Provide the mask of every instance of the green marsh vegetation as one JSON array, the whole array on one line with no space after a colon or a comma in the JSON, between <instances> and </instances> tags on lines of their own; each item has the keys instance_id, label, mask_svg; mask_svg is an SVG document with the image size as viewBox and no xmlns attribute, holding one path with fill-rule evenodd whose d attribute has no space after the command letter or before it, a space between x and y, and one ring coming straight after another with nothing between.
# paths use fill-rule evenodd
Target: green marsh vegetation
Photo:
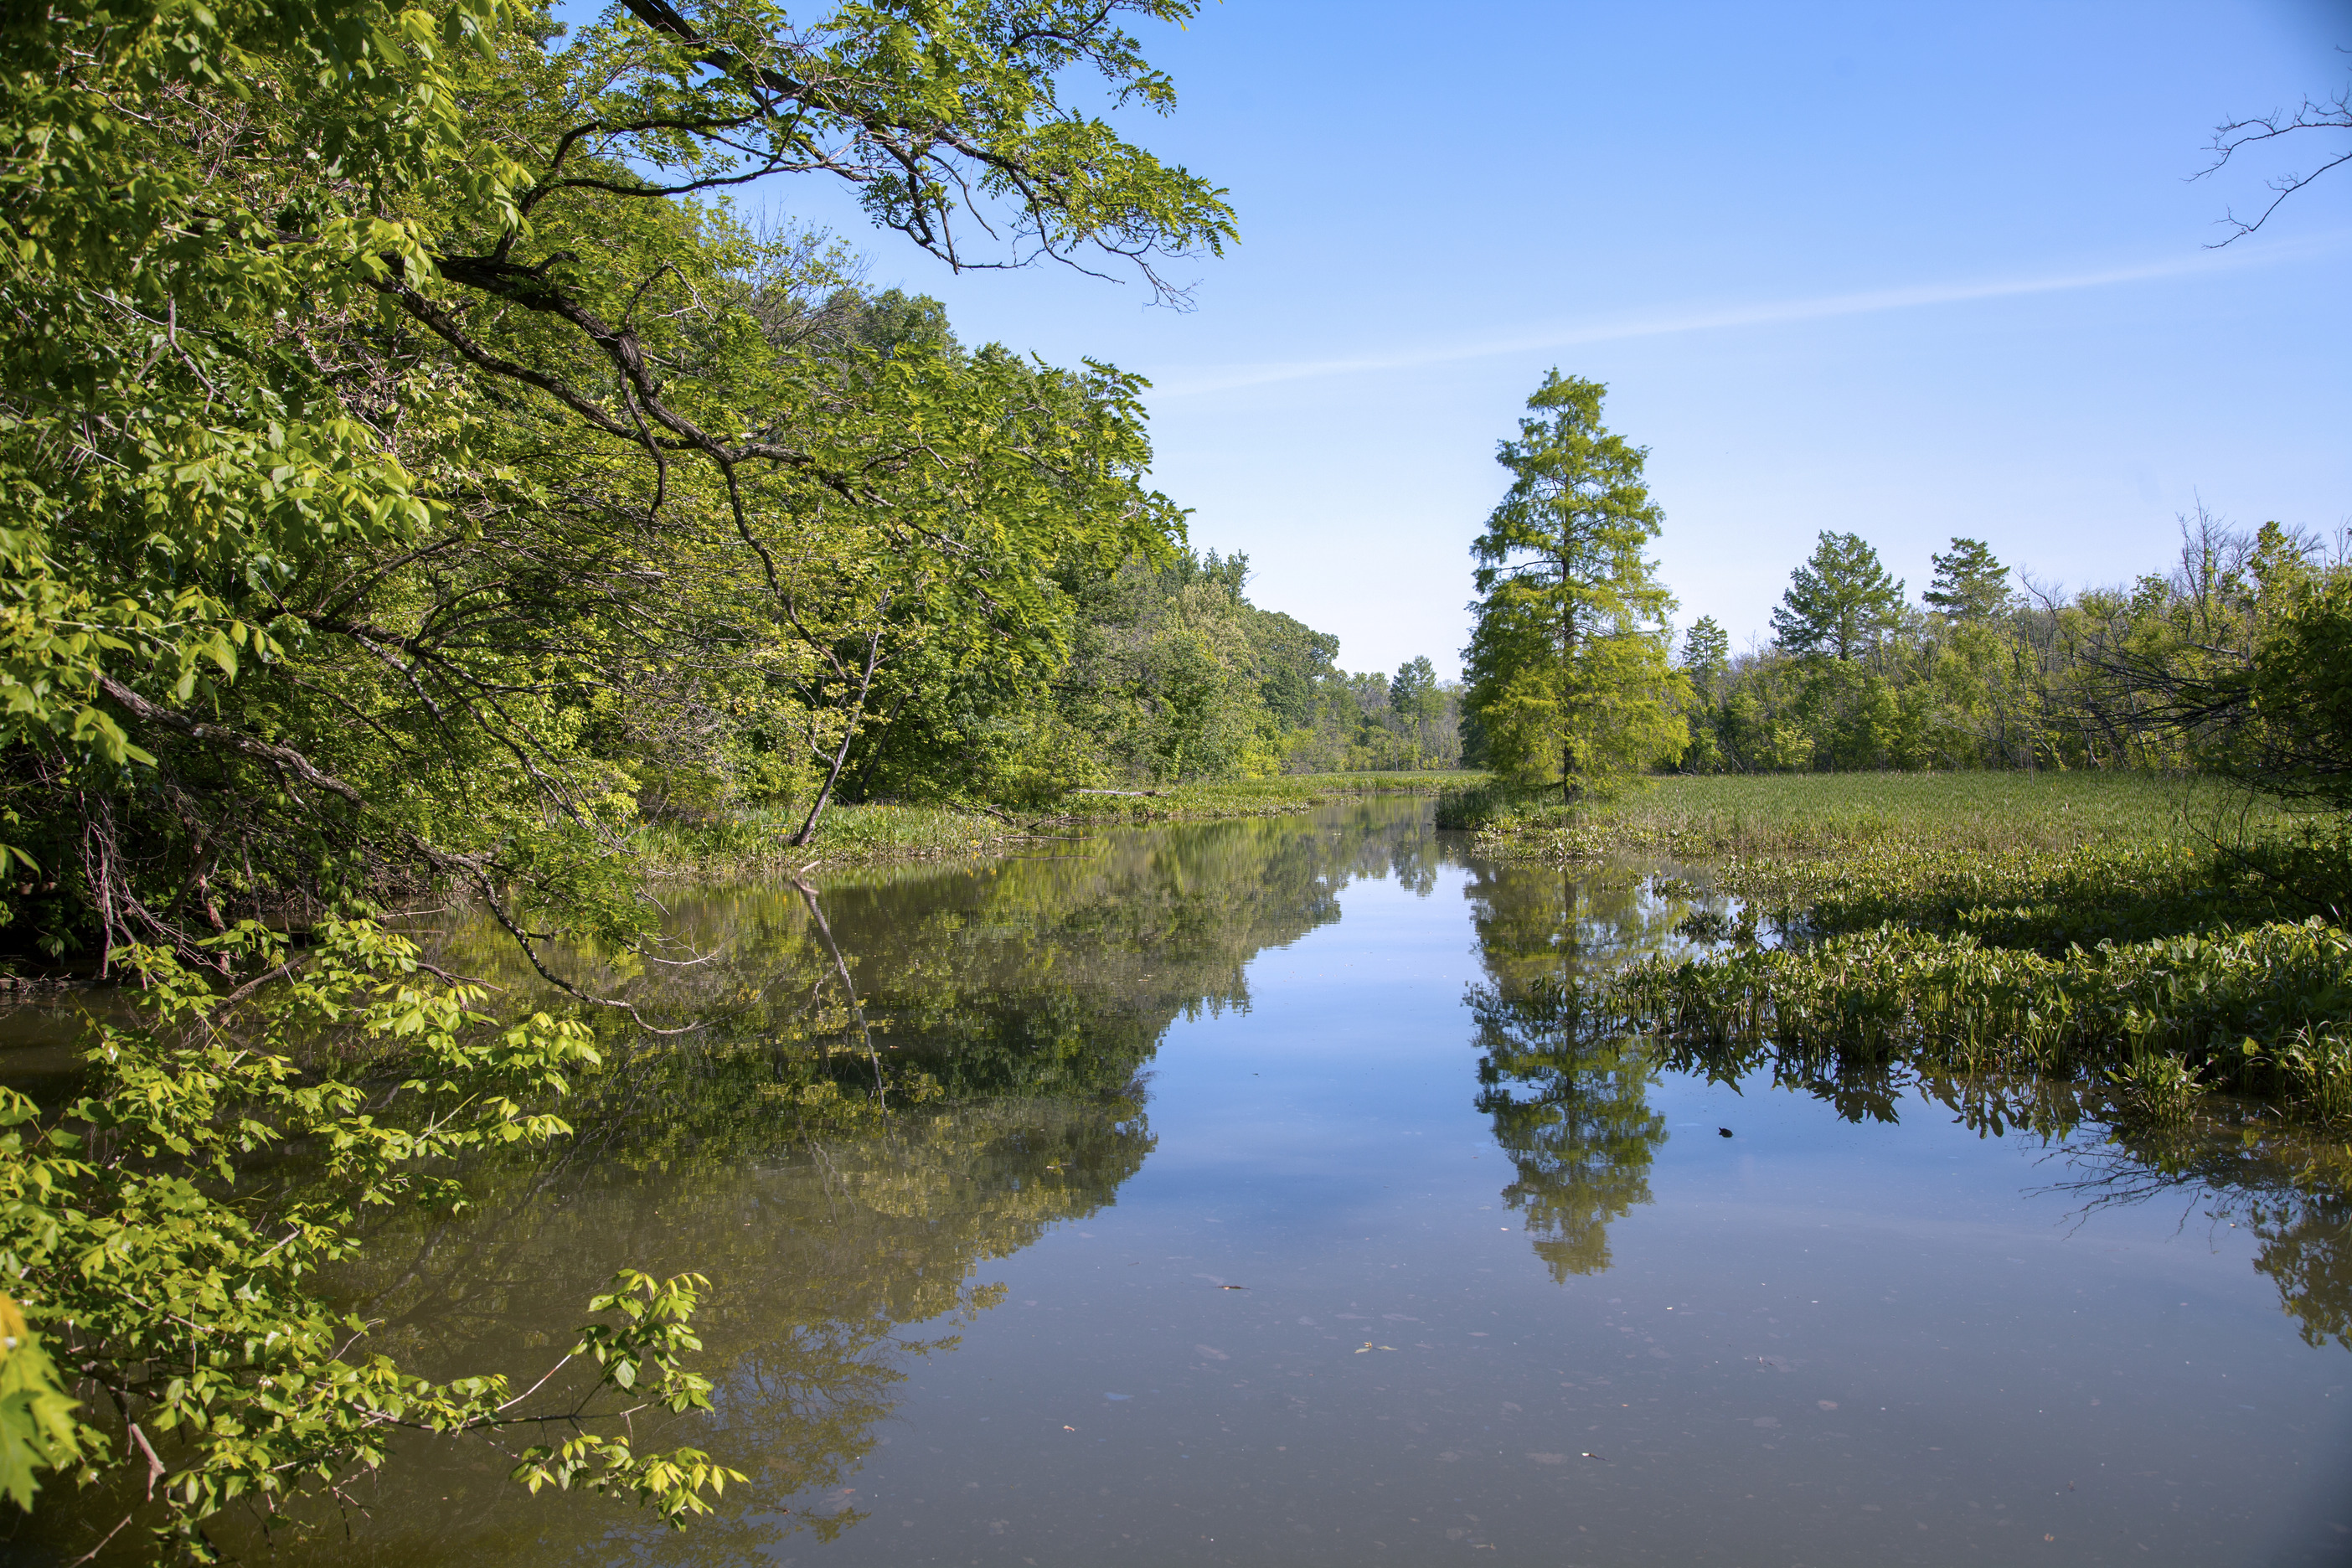
<instances>
[{"instance_id":1,"label":"green marsh vegetation","mask_svg":"<svg viewBox=\"0 0 2352 1568\"><path fill-rule=\"evenodd\" d=\"M1595 984L1596 1020L1675 1043L1759 1049L1852 1063L1898 1062L1950 1073L2021 1069L2113 1086L2122 1105L2157 1117L2190 1115L2205 1089L2261 1097L2302 1119L2337 1128L2352 1119L2352 942L2329 899L2343 853L2330 824L2226 784L2147 774L2012 773L1680 776L1586 809L1496 807L1491 791L1441 808L1450 821L1484 808L1483 852L1566 866L1643 858L1670 860L1741 902L1738 920L1701 916L1691 933L1725 941L1722 952L1641 961Z\"/></svg>"}]
</instances>

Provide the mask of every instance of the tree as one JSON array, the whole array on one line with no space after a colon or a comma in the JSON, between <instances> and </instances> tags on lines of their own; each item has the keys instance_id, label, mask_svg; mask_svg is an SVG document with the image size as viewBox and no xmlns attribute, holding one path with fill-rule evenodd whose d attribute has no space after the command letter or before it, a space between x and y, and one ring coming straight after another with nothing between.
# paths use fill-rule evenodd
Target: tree
<instances>
[{"instance_id":1,"label":"tree","mask_svg":"<svg viewBox=\"0 0 2352 1568\"><path fill-rule=\"evenodd\" d=\"M2324 174L2352 161L2352 86L2347 86L2327 100L2306 97L2293 113L2273 113L2227 121L2217 126L2210 148L2213 159L2192 178L2201 179L2217 174L2245 148L2293 136L2305 142L2298 133L2315 131L2336 144L2322 153L2322 161L2308 173L2288 172L2266 182L2273 196L2250 223L2229 212L2222 221L2231 231L2214 247L2224 246L2262 227L2281 204Z\"/></svg>"},{"instance_id":2,"label":"tree","mask_svg":"<svg viewBox=\"0 0 2352 1568\"><path fill-rule=\"evenodd\" d=\"M59 0L0 20L0 871L38 861L17 929L53 953L160 941L193 962L237 914L299 923L405 880L458 884L499 907L510 928L630 939L643 922L623 843L650 736L744 707L807 752L789 771L835 776L898 670L1051 658L1060 628L1038 565L1060 543L1166 549L1175 512L1142 492L1133 381L1104 366L1073 376L958 356L933 308L885 297L845 333L776 282L772 253L725 205L748 181L804 174L854 184L869 215L957 267L1124 262L1164 299L1163 257L1216 251L1233 230L1222 192L1129 142L1063 96L1091 71L1117 101L1164 111L1173 92L1124 26L1191 15L1190 0L978 0L951 6L856 4L815 16L762 2L628 0L565 43L544 10L508 0L184 6L158 0Z\"/></svg>"},{"instance_id":3,"label":"tree","mask_svg":"<svg viewBox=\"0 0 2352 1568\"><path fill-rule=\"evenodd\" d=\"M28 1326L116 1430L78 1434L92 1479L122 1480L188 1533L226 1500L340 1481L379 1460L394 1426L487 1431L530 1414L492 1379L424 1385L370 1354L311 1281L349 1257L362 1214L402 1195L451 1197L446 1170L473 1151L563 1132L541 1106L595 1060L576 1021L537 1016L503 1032L473 1015L474 991L415 983L415 953L345 915L425 883L483 901L536 967L546 934L631 941L648 921L624 836L667 738L738 721L806 745L821 784L907 672L1033 671L1060 657L1069 617L1051 573L1076 553L1099 572L1173 548L1181 514L1148 491L1135 378L1098 364L1074 374L957 347L928 301L810 300L820 268L751 233L726 200L749 181L808 174L853 185L869 214L954 267L1124 263L1165 300L1164 257L1217 251L1233 231L1223 192L1134 146L1065 95L1093 72L1116 104L1164 111L1173 94L1125 26L1191 16L1192 0L887 0L810 11L754 0L625 0L570 40L534 0L57 0L0 10L0 921L48 952L131 953L162 1023L106 1036L70 1108L0 1092L0 1259ZM696 1286L629 1277L592 1302L579 1345L623 1410L523 1462L519 1479L637 1492L677 1514L724 1477L694 1455L638 1456L626 1439L628 1399L694 1407L708 1389L678 1366Z\"/></svg>"},{"instance_id":4,"label":"tree","mask_svg":"<svg viewBox=\"0 0 2352 1568\"><path fill-rule=\"evenodd\" d=\"M547 1373L518 1384L501 1372L433 1383L395 1363L372 1323L336 1300L325 1280L352 1263L363 1225L390 1211L444 1212L466 1196L452 1163L490 1151L545 1144L572 1131L545 1106L601 1062L586 1026L538 1014L507 1028L475 1012L484 988L426 982L414 943L364 922L329 922L307 953L249 924L221 939L261 964L296 972L284 986L222 994L168 953L142 950L142 1017L138 1027L100 1027L76 1099L45 1111L18 1091L0 1087L0 1258L46 1347L75 1373L91 1426L48 1433L56 1458L79 1453L86 1484L136 1469L143 1483L120 1487L125 1525L143 1517L158 1553L214 1562L205 1521L242 1500L269 1529L305 1491L336 1492L383 1464L399 1434L423 1431L484 1441L518 1482L635 1497L676 1522L700 1512L738 1472L691 1448L639 1452L631 1415L710 1408L710 1380L688 1368L700 1277L658 1280L627 1269L581 1306L587 1316L569 1353L549 1347ZM561 1446L514 1450L508 1437L543 1422Z\"/></svg>"},{"instance_id":5,"label":"tree","mask_svg":"<svg viewBox=\"0 0 2352 1568\"><path fill-rule=\"evenodd\" d=\"M2000 562L1982 541L1955 536L1949 552L1930 555L1935 575L1930 588L1922 595L1922 600L1954 621L1971 625L1991 620L2009 603L2009 568Z\"/></svg>"},{"instance_id":6,"label":"tree","mask_svg":"<svg viewBox=\"0 0 2352 1568\"><path fill-rule=\"evenodd\" d=\"M1427 747L1429 725L1444 712L1444 699L1438 683L1434 667L1425 655L1402 663L1389 684L1390 710L1412 745L1412 767L1419 768Z\"/></svg>"},{"instance_id":7,"label":"tree","mask_svg":"<svg viewBox=\"0 0 2352 1568\"><path fill-rule=\"evenodd\" d=\"M1686 632L1682 666L1689 681L1703 694L1710 693L1729 668L1729 639L1724 628L1711 616L1701 616Z\"/></svg>"},{"instance_id":8,"label":"tree","mask_svg":"<svg viewBox=\"0 0 2352 1568\"><path fill-rule=\"evenodd\" d=\"M1781 647L1798 658L1827 654L1842 662L1874 651L1900 624L1905 603L1903 583L1889 576L1874 548L1855 534L1824 530L1809 562L1794 570L1781 604L1771 611L1771 625Z\"/></svg>"},{"instance_id":9,"label":"tree","mask_svg":"<svg viewBox=\"0 0 2352 1568\"><path fill-rule=\"evenodd\" d=\"M1689 689L1685 717L1689 741L1679 763L1683 772L1708 773L1719 770L1725 763L1723 701L1731 669L1728 635L1712 616L1701 616L1686 632L1680 668Z\"/></svg>"},{"instance_id":10,"label":"tree","mask_svg":"<svg viewBox=\"0 0 2352 1568\"><path fill-rule=\"evenodd\" d=\"M1674 758L1687 735L1672 705L1683 681L1670 663L1667 616L1675 603L1643 552L1664 521L1642 480L1646 450L1632 447L1600 422L1604 385L1553 371L1529 400L1517 439L1500 442L1497 458L1515 480L1473 547L1477 595L1472 641L1465 652L1466 707L1479 721L1489 766L1526 783L1556 783L1565 801L1614 776Z\"/></svg>"}]
</instances>

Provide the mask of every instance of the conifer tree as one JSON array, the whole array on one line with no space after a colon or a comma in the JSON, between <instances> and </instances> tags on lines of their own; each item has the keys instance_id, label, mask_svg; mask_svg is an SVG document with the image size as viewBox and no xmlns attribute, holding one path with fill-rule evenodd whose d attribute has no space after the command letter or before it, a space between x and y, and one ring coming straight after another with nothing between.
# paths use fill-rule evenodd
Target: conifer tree
<instances>
[{"instance_id":1,"label":"conifer tree","mask_svg":"<svg viewBox=\"0 0 2352 1568\"><path fill-rule=\"evenodd\" d=\"M1990 619L2007 604L2009 568L1999 561L1982 541L1955 536L1949 552L1931 554L1934 580L1922 600L1954 621L1978 623Z\"/></svg>"},{"instance_id":2,"label":"conifer tree","mask_svg":"<svg viewBox=\"0 0 2352 1568\"><path fill-rule=\"evenodd\" d=\"M1801 657L1826 654L1843 662L1874 651L1900 624L1904 605L1904 584L1888 574L1874 549L1856 534L1823 530L1811 558L1792 572L1790 584L1770 618L1775 637L1787 652Z\"/></svg>"},{"instance_id":3,"label":"conifer tree","mask_svg":"<svg viewBox=\"0 0 2352 1568\"><path fill-rule=\"evenodd\" d=\"M1595 785L1678 756L1688 733L1673 709L1683 678L1671 665L1667 616L1675 603L1643 552L1661 530L1663 516L1642 480L1646 452L1606 429L1601 419L1604 385L1552 371L1528 402L1517 439L1500 443L1497 458L1516 478L1473 548L1477 594L1472 642L1465 651L1466 705L1484 732L1489 766L1523 783L1556 784L1569 802Z\"/></svg>"}]
</instances>

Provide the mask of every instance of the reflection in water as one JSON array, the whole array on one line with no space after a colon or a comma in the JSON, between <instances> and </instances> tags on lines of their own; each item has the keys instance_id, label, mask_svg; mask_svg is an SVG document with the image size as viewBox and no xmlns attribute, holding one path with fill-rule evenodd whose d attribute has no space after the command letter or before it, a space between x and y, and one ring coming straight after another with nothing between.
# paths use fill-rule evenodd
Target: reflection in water
<instances>
[{"instance_id":1,"label":"reflection in water","mask_svg":"<svg viewBox=\"0 0 2352 1568\"><path fill-rule=\"evenodd\" d=\"M749 1054L722 1064L669 1062L632 1074L633 1107L608 1101L593 1128L558 1160L476 1173L477 1205L466 1215L371 1237L364 1269L348 1281L357 1310L388 1321L394 1353L433 1373L541 1360L619 1260L663 1273L697 1268L714 1281L696 1322L716 1409L645 1436L664 1444L692 1441L752 1476L683 1536L648 1517L597 1503L534 1504L504 1479L504 1467L425 1447L388 1470L362 1555L373 1562L436 1561L459 1543L490 1560L759 1562L796 1528L827 1538L864 1518L855 1482L898 1401L908 1358L953 1349L956 1331L999 1297L980 1268L1033 1244L1050 1226L1094 1214L1141 1164L1153 1143L1134 1095L1076 1100L1000 1100L896 1116L877 1131L840 1137L798 1135L758 1094L761 1063Z\"/></svg>"},{"instance_id":2,"label":"reflection in water","mask_svg":"<svg viewBox=\"0 0 2352 1568\"><path fill-rule=\"evenodd\" d=\"M2104 1207L2169 1201L2181 1205L2184 1223L2234 1224L2252 1231L2259 1245L2252 1266L2274 1282L2305 1343L2352 1348L2352 1197L2347 1197L2347 1176L2352 1174L2352 1150L2285 1135L2262 1107L2230 1109L2194 1127L2109 1127L2065 1145L2068 1172L2053 1187L2081 1200L2084 1214Z\"/></svg>"},{"instance_id":3,"label":"reflection in water","mask_svg":"<svg viewBox=\"0 0 2352 1568\"><path fill-rule=\"evenodd\" d=\"M374 1232L343 1287L355 1311L385 1321L385 1350L428 1376L541 1363L576 1331L579 1308L623 1264L660 1275L695 1269L713 1281L695 1321L716 1409L686 1418L639 1417L642 1446L696 1445L752 1476L682 1535L612 1504L531 1500L509 1483L499 1454L420 1441L353 1498L369 1518L339 1556L381 1564L447 1561L767 1563L794 1533L827 1540L867 1516L858 1473L876 1455L917 1358L953 1349L958 1331L999 1300L983 1268L1107 1205L1152 1150L1142 1071L1172 1020L1249 1006L1244 968L1253 955L1338 919L1339 891L1355 877L1391 876L1426 896L1439 868L1433 833L1378 805L1319 816L1118 833L1056 853L966 868L898 868L845 875L808 897L793 882L700 889L667 900L667 948L648 960L575 953L580 976L653 1018L702 1026L676 1043L639 1048L564 1104L577 1135L560 1149L482 1163L467 1173L471 1206L457 1215L404 1216ZM429 933L436 962L520 988L529 983L494 931L462 925ZM875 1081L864 1025L883 1058L892 1114L877 1119L866 1101ZM512 1450L552 1436L522 1430Z\"/></svg>"},{"instance_id":4,"label":"reflection in water","mask_svg":"<svg viewBox=\"0 0 2352 1568\"><path fill-rule=\"evenodd\" d=\"M1503 1491L1463 1508L1518 1509L1521 1437L1487 1457L1495 1425L1555 1418L1537 1410L1528 1369L1580 1365L1562 1404L1592 1406L1521 1455L1543 1485L1588 1484L1570 1464L1590 1445L1629 1486L1640 1452L1587 1436L1588 1421L1632 1421L1633 1356L1555 1336L1524 1366L1504 1363L1479 1255L1413 1206L1425 1165L1360 1274L1354 1251L1311 1254L1329 1277L1279 1284L1289 1265L1279 1229L1228 1264L1190 1259L1235 1244L1131 1203L1127 1228L1164 1241L1146 1266L1172 1279L1158 1297L1139 1288L1085 1330L1133 1331L1107 1351L1070 1317L1032 1319L1039 1360L1024 1374L1098 1354L1102 1429L1122 1419L1151 1438L1130 1474L1117 1447L1040 1449L995 1401L1013 1401L1002 1313L957 1361L924 1366L999 1303L990 1265L1102 1213L1155 1150L1145 1098L1152 1057L1175 1019L1249 1009L1247 964L1264 951L1332 924L1355 879L1381 878L1417 896L1417 940L1459 952L1466 906L1483 975L1465 998L1479 1057L1476 1106L1514 1166L1503 1194L1554 1283L1609 1268L1636 1215L1672 1186L1665 1117L1681 1074L1830 1105L1848 1121L1893 1121L1930 1105L1987 1138L2021 1136L2049 1148L2048 1178L2084 1206L2173 1200L2199 1223L2245 1226L2258 1267L2312 1342L2352 1345L2352 1217L2341 1151L2333 1156L2252 1113L2197 1129L2134 1128L2092 1084L1923 1076L1797 1048L1667 1051L1599 1027L1586 989L1618 964L1686 945L1683 885L1610 871L1574 875L1462 858L1420 808L1390 801L1276 820L1120 832L1031 858L862 871L825 880L814 902L789 882L693 889L667 899L668 947L647 959L575 954L581 979L690 1033L650 1047L607 1021L622 1066L579 1088L562 1148L484 1160L467 1173L473 1205L459 1215L402 1216L374 1233L341 1288L403 1359L433 1376L544 1363L575 1331L580 1305L626 1264L657 1275L696 1269L710 1283L697 1366L715 1380L715 1411L639 1426L647 1447L693 1444L751 1475L713 1517L673 1535L654 1519L592 1500L530 1500L498 1452L418 1441L352 1500L367 1512L348 1539L330 1522L299 1563L337 1557L383 1566L458 1561L751 1564L782 1561L833 1540L836 1556L881 1560L914 1538L899 1513L856 1530L885 1487L943 1480L946 1460L908 1462L954 1411L965 1451L1002 1440L996 1495L1038 1477L1033 1530L1114 1517L1121 1485L1161 1506L1276 1506L1268 1468L1337 1402L1282 1516L1227 1512L1272 1553L1297 1543L1287 1511L1313 1505L1349 1523L1372 1508L1351 1479L1382 1466L1399 1489L1444 1470L1447 1492L1488 1483ZM1220 1089L1256 1159L1326 1135L1315 1177L1371 1190L1409 1166L1393 1145L1444 1130L1383 1121L1395 1110L1344 1074L1297 1077L1307 1099ZM1709 1400L1737 1401L1743 1443L1780 1442L1722 1344L1672 1342L1636 1352L1675 1430L1721 1417ZM492 934L462 924L434 933L436 962L526 989ZM1744 1377L1791 1352L1769 1297L1720 1331L1758 1357ZM1318 939L1335 978L1342 960L1394 959L1372 918L1355 948ZM1236 1472L1223 1501L1186 1477L1231 1447ZM1458 1117L1451 1058L1431 1062L1428 1100ZM1428 1357L1425 1394L1390 1385L1412 1357ZM1246 1266L1254 1290L1225 1295L1209 1272ZM1743 1478L1769 1448L1724 1450ZM1261 1182L1276 1212L1313 1200ZM1159 1109L1172 1146L1182 1125L1172 1092ZM1517 1250L1481 1214L1477 1244ZM1454 1041L1453 1014L1432 1012L1432 1037ZM1071 1415L1030 1417L1058 1443ZM1342 990L1302 991L1317 1006L1345 1005ZM1351 1020L1311 1020L1317 1047ZM1090 1258L1064 1262L1065 1280L1095 1276ZM1129 1536L1055 1561L1098 1561ZM1447 1540L1468 1540L1479 1518L1465 1511ZM891 1113L874 1114L877 1058ZM1347 1128L1381 1126L1380 1154Z\"/></svg>"},{"instance_id":5,"label":"reflection in water","mask_svg":"<svg viewBox=\"0 0 2352 1568\"><path fill-rule=\"evenodd\" d=\"M1587 985L1617 966L1682 944L1675 931L1693 902L1657 891L1686 884L1609 871L1582 876L1535 868L1472 865L1468 889L1486 979L1466 996L1480 1055L1478 1105L1517 1172L1503 1198L1524 1216L1536 1250L1558 1281L1609 1268L1608 1226L1653 1200L1647 1174L1668 1131L1648 1098L1664 1073L1695 1075L1748 1092L1793 1091L1824 1101L1848 1122L1896 1122L1904 1108L1938 1107L1983 1137L2024 1136L2043 1142L2064 1173L2051 1184L2094 1208L2175 1200L2189 1220L2248 1228L2260 1243L2253 1267L2273 1279L2308 1343L2352 1346L2352 1150L2285 1129L2260 1107L2224 1107L2187 1126L2136 1123L2097 1081L1931 1073L1790 1046L1676 1044L1664 1051L1598 1022L1606 1013L1586 1007Z\"/></svg>"},{"instance_id":6,"label":"reflection in water","mask_svg":"<svg viewBox=\"0 0 2352 1568\"><path fill-rule=\"evenodd\" d=\"M1658 1070L1654 1053L1639 1040L1592 1030L1585 1021L1580 979L1677 943L1673 931L1689 906L1654 894L1651 882L1621 876L1580 877L1530 868L1474 866L1468 892L1487 980L1466 997L1480 1050L1478 1109L1492 1118L1496 1141L1515 1164L1517 1178L1502 1194L1509 1207L1523 1214L1536 1250L1557 1280L1609 1268L1608 1225L1653 1198L1646 1177L1655 1151L1668 1137L1664 1119L1651 1110L1646 1096Z\"/></svg>"},{"instance_id":7,"label":"reflection in water","mask_svg":"<svg viewBox=\"0 0 2352 1568\"><path fill-rule=\"evenodd\" d=\"M1470 999L1481 1050L1479 1110L1493 1118L1495 1138L1517 1168L1517 1179L1502 1194L1509 1208L1523 1213L1537 1252L1558 1280L1608 1268L1607 1225L1653 1198L1645 1177L1656 1148L1667 1139L1664 1120L1650 1110L1646 1096L1656 1071L1650 1051L1628 1039L1588 1041L1575 1026L1576 992L1555 979L1540 979L1510 988L1478 987Z\"/></svg>"}]
</instances>

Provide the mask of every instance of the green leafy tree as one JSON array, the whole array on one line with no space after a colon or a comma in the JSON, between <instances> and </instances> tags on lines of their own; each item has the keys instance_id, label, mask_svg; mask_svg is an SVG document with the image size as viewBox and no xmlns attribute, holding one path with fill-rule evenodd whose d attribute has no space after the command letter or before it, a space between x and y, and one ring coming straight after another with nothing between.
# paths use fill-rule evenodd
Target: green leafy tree
<instances>
[{"instance_id":1,"label":"green leafy tree","mask_svg":"<svg viewBox=\"0 0 2352 1568\"><path fill-rule=\"evenodd\" d=\"M1523 782L1556 784L1566 800L1613 778L1675 757L1687 737L1673 705L1684 686L1671 661L1667 616L1675 604L1644 552L1662 529L1662 514L1642 482L1645 453L1601 426L1602 384L1552 371L1531 398L1517 439L1501 442L1497 461L1513 472L1514 483L1473 546L1477 597L1472 642L1465 651L1466 706L1477 718L1488 766Z\"/></svg>"},{"instance_id":2,"label":"green leafy tree","mask_svg":"<svg viewBox=\"0 0 2352 1568\"><path fill-rule=\"evenodd\" d=\"M701 1279L624 1273L587 1302L576 1344L520 1393L502 1373L431 1383L369 1348L373 1326L334 1306L323 1273L352 1259L369 1215L404 1206L442 1211L464 1197L449 1162L570 1132L544 1103L600 1062L585 1026L541 1014L503 1028L476 1011L480 989L427 981L412 943L364 923L330 922L304 956L250 925L220 940L260 982L226 997L165 952L142 949L143 1024L102 1029L84 1057L86 1092L48 1116L16 1090L0 1089L0 1258L27 1321L106 1408L67 1439L47 1410L49 1462L78 1458L80 1480L105 1488L161 1549L210 1561L204 1522L242 1499L275 1521L301 1492L341 1487L383 1463L396 1434L417 1431L484 1438L553 1418L571 1435L510 1463L516 1481L633 1495L678 1522L739 1475L694 1449L639 1454L628 1436L632 1411L708 1409L710 1383L686 1366Z\"/></svg>"},{"instance_id":3,"label":"green leafy tree","mask_svg":"<svg viewBox=\"0 0 2352 1568\"><path fill-rule=\"evenodd\" d=\"M1921 595L1924 602L1957 623L1978 624L1991 620L2006 607L2011 597L2008 583L2010 569L1998 560L1982 541L1955 536L1948 552L1931 554L1934 575L1931 587Z\"/></svg>"},{"instance_id":4,"label":"green leafy tree","mask_svg":"<svg viewBox=\"0 0 2352 1568\"><path fill-rule=\"evenodd\" d=\"M1798 657L1828 656L1843 662L1876 651L1900 625L1904 608L1904 584L1887 573L1874 548L1855 534L1824 530L1810 560L1792 572L1790 584L1769 617L1775 636L1782 648Z\"/></svg>"},{"instance_id":5,"label":"green leafy tree","mask_svg":"<svg viewBox=\"0 0 2352 1568\"><path fill-rule=\"evenodd\" d=\"M848 331L772 278L772 252L724 205L750 180L827 175L854 183L869 214L957 267L1119 261L1164 298L1166 257L1216 251L1233 231L1221 192L1129 143L1064 95L1091 72L1116 102L1164 111L1173 97L1125 25L1189 16L1188 0L853 6L790 17L778 6L630 0L562 43L543 10L491 0L202 7L61 0L0 21L0 718L10 860L40 866L27 926L51 952L163 941L192 960L231 917L353 906L402 878L457 883L507 910L510 927L628 938L639 923L621 842L658 737L729 710L757 711L782 786L836 780L895 668L1051 662L1061 623L1040 568L1062 545L1167 548L1173 511L1142 493L1132 381L1105 368L1073 377L957 354L932 307L880 300Z\"/></svg>"}]
</instances>

